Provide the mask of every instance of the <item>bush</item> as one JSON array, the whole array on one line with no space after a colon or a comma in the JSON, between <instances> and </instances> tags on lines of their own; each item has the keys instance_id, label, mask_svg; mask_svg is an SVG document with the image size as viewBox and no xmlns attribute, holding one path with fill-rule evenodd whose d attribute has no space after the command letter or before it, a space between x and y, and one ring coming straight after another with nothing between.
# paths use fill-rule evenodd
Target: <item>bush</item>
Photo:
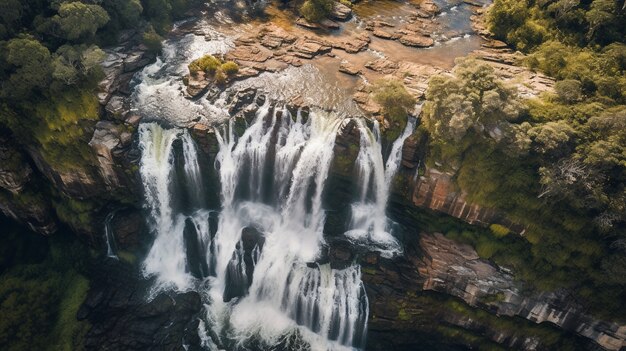
<instances>
[{"instance_id":1,"label":"bush","mask_svg":"<svg viewBox=\"0 0 626 351\"><path fill-rule=\"evenodd\" d=\"M491 231L494 235L495 236L499 238L506 236L510 233L510 229L502 225L498 224L491 224L489 227Z\"/></svg>"},{"instance_id":2,"label":"bush","mask_svg":"<svg viewBox=\"0 0 626 351\"><path fill-rule=\"evenodd\" d=\"M217 69L221 66L220 60L211 55L204 55L204 56L193 61L187 66L191 74L195 74L198 72L203 71L210 74L215 73Z\"/></svg>"},{"instance_id":3,"label":"bush","mask_svg":"<svg viewBox=\"0 0 626 351\"><path fill-rule=\"evenodd\" d=\"M300 13L307 21L312 22L319 22L327 18L333 9L334 5L334 0L307 0L300 8Z\"/></svg>"},{"instance_id":4,"label":"bush","mask_svg":"<svg viewBox=\"0 0 626 351\"><path fill-rule=\"evenodd\" d=\"M570 79L560 81L556 82L555 86L555 90L560 100L565 103L572 103L576 102L580 100L582 96L582 84L578 80Z\"/></svg>"},{"instance_id":5,"label":"bush","mask_svg":"<svg viewBox=\"0 0 626 351\"><path fill-rule=\"evenodd\" d=\"M156 53L160 53L162 49L162 43L163 39L158 33L157 34L151 26L150 29L143 34L143 44L147 47L149 52Z\"/></svg>"},{"instance_id":6,"label":"bush","mask_svg":"<svg viewBox=\"0 0 626 351\"><path fill-rule=\"evenodd\" d=\"M221 69L226 75L230 76L235 74L239 71L239 67L238 64L232 61L227 61L221 65Z\"/></svg>"},{"instance_id":7,"label":"bush","mask_svg":"<svg viewBox=\"0 0 626 351\"><path fill-rule=\"evenodd\" d=\"M382 108L384 114L393 122L405 122L409 112L414 106L416 102L414 98L410 95L404 86L400 81L389 79L391 80L382 80L376 83L374 87L374 99Z\"/></svg>"},{"instance_id":8,"label":"bush","mask_svg":"<svg viewBox=\"0 0 626 351\"><path fill-rule=\"evenodd\" d=\"M221 70L223 69L219 69L215 72L214 79L216 84L221 86L225 84L227 79L226 74Z\"/></svg>"}]
</instances>

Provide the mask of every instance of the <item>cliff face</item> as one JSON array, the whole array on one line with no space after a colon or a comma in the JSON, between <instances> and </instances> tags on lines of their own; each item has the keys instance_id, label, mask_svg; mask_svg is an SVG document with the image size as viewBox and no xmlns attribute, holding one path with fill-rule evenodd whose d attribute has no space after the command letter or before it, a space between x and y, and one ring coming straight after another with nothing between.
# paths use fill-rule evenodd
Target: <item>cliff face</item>
<instances>
[{"instance_id":1,"label":"cliff face","mask_svg":"<svg viewBox=\"0 0 626 351\"><path fill-rule=\"evenodd\" d=\"M550 322L566 330L572 331L593 340L607 350L617 350L626 345L626 326L595 319L586 314L583 307L575 302L566 291L524 293L525 289L522 283L515 281L513 273L480 258L472 247L456 243L440 234L424 234L420 236L419 242L423 255L416 265L420 275L425 278L422 289L441 292L461 298L470 305L483 308L496 315L505 316L519 316L536 323Z\"/></svg>"},{"instance_id":2,"label":"cliff face","mask_svg":"<svg viewBox=\"0 0 626 351\"><path fill-rule=\"evenodd\" d=\"M105 76L99 87L100 121L86 125L84 133L92 152L87 161L69 168L48 161L36 145L22 145L9 135L0 136L0 210L6 215L28 225L34 231L47 235L54 233L62 220L76 232L98 242L102 233L102 220L110 208L137 203L141 197L141 188L137 172L138 150L133 147L134 131L141 118L129 112L130 80L136 72L154 60L156 55L146 52L146 48L137 44L141 38L140 33L124 33L119 47L106 50L107 57L102 66Z\"/></svg>"}]
</instances>

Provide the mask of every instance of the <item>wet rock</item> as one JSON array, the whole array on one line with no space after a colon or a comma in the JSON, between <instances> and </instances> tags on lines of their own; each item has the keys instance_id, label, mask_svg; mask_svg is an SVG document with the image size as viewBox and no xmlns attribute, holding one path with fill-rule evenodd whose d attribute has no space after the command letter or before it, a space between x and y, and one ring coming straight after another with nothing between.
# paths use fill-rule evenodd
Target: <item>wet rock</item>
<instances>
[{"instance_id":1,"label":"wet rock","mask_svg":"<svg viewBox=\"0 0 626 351\"><path fill-rule=\"evenodd\" d=\"M236 47L225 55L226 60L255 62L257 63L264 62L273 57L273 53L268 49L262 46L258 45L246 45L244 46L238 46Z\"/></svg>"},{"instance_id":2,"label":"wet rock","mask_svg":"<svg viewBox=\"0 0 626 351\"><path fill-rule=\"evenodd\" d=\"M202 307L200 296L196 292L161 294L150 300L146 298L152 282L143 280L133 267L121 261L108 259L100 263L91 273L94 277L86 301L79 309L78 316L89 321L91 327L84 339L84 348L92 350L120 350L124 351L145 350L171 350L182 351L186 349L182 344L182 339L190 343L189 349L199 349L199 340L192 335L197 335L197 320Z\"/></svg>"},{"instance_id":3,"label":"wet rock","mask_svg":"<svg viewBox=\"0 0 626 351\"><path fill-rule=\"evenodd\" d=\"M0 188L3 188L14 194L19 194L30 180L33 173L32 169L20 151L14 146L15 141L7 136L0 136Z\"/></svg>"},{"instance_id":4,"label":"wet rock","mask_svg":"<svg viewBox=\"0 0 626 351\"><path fill-rule=\"evenodd\" d=\"M109 118L118 120L122 119L128 110L128 109L125 105L125 101L124 97L117 95L111 97L109 101L106 105L105 110Z\"/></svg>"},{"instance_id":5,"label":"wet rock","mask_svg":"<svg viewBox=\"0 0 626 351\"><path fill-rule=\"evenodd\" d=\"M340 27L340 25L336 22L333 21L329 19L322 19L324 20L320 21L320 25L326 29L335 30L339 29Z\"/></svg>"},{"instance_id":6,"label":"wet rock","mask_svg":"<svg viewBox=\"0 0 626 351\"><path fill-rule=\"evenodd\" d=\"M434 41L432 38L420 35L413 34L410 34L402 36L397 40L403 44L407 46L418 47L429 47L434 45Z\"/></svg>"},{"instance_id":7,"label":"wet rock","mask_svg":"<svg viewBox=\"0 0 626 351\"><path fill-rule=\"evenodd\" d=\"M234 96L230 102L229 113L230 115L234 115L240 111L246 106L252 103L254 100L257 92L255 88L246 88L246 89L236 92Z\"/></svg>"},{"instance_id":8,"label":"wet rock","mask_svg":"<svg viewBox=\"0 0 626 351\"><path fill-rule=\"evenodd\" d=\"M200 96L205 93L209 89L210 81L206 78L206 74L203 72L196 72L198 73L188 75L186 84L187 88L186 93L192 98L196 98Z\"/></svg>"},{"instance_id":9,"label":"wet rock","mask_svg":"<svg viewBox=\"0 0 626 351\"><path fill-rule=\"evenodd\" d=\"M349 7L338 2L336 2L330 15L335 19L343 21L348 20L352 15L352 11Z\"/></svg>"},{"instance_id":10,"label":"wet rock","mask_svg":"<svg viewBox=\"0 0 626 351\"><path fill-rule=\"evenodd\" d=\"M347 242L333 242L330 248L329 253L329 258L330 264L332 269L344 269L352 265L353 256L352 251L351 244Z\"/></svg>"},{"instance_id":11,"label":"wet rock","mask_svg":"<svg viewBox=\"0 0 626 351\"><path fill-rule=\"evenodd\" d=\"M295 23L300 26L310 29L319 29L320 27L318 24L307 21L305 18L301 17L297 19Z\"/></svg>"},{"instance_id":12,"label":"wet rock","mask_svg":"<svg viewBox=\"0 0 626 351\"><path fill-rule=\"evenodd\" d=\"M392 40L398 39L401 36L395 33L391 33L387 31L380 29L376 29L371 33L375 36L383 39Z\"/></svg>"},{"instance_id":13,"label":"wet rock","mask_svg":"<svg viewBox=\"0 0 626 351\"><path fill-rule=\"evenodd\" d=\"M119 248L126 250L133 250L139 247L144 238L146 237L147 231L145 220L141 212L136 209L130 208L117 211L111 222L111 226L116 243Z\"/></svg>"},{"instance_id":14,"label":"wet rock","mask_svg":"<svg viewBox=\"0 0 626 351\"><path fill-rule=\"evenodd\" d=\"M357 75L361 73L361 71L348 62L346 61L342 61L339 67L339 71L343 73L345 73L349 75Z\"/></svg>"},{"instance_id":15,"label":"wet rock","mask_svg":"<svg viewBox=\"0 0 626 351\"><path fill-rule=\"evenodd\" d=\"M376 60L367 62L365 65L365 67L374 71L385 74L390 74L396 71L399 67L398 63L397 63L386 58L381 58Z\"/></svg>"}]
</instances>

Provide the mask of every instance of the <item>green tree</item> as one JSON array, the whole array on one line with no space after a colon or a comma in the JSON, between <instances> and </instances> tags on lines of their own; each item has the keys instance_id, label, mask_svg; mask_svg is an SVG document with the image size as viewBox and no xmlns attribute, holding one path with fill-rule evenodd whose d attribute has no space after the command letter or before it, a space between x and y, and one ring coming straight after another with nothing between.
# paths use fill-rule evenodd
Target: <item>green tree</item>
<instances>
[{"instance_id":1,"label":"green tree","mask_svg":"<svg viewBox=\"0 0 626 351\"><path fill-rule=\"evenodd\" d=\"M64 38L71 40L93 37L98 29L105 25L110 19L108 14L101 6L86 4L79 2L67 2L61 4L57 15L53 18L54 22L58 25L63 34Z\"/></svg>"},{"instance_id":2,"label":"green tree","mask_svg":"<svg viewBox=\"0 0 626 351\"><path fill-rule=\"evenodd\" d=\"M48 49L35 39L27 37L11 39L6 47L7 51L6 56L6 61L10 66L10 75L8 81L3 82L2 93L6 96L22 98L29 94L35 89L44 87L48 84L50 77L50 70L49 65L51 60L51 56Z\"/></svg>"},{"instance_id":3,"label":"green tree","mask_svg":"<svg viewBox=\"0 0 626 351\"><path fill-rule=\"evenodd\" d=\"M503 130L508 126L508 122L518 118L524 107L517 97L515 90L506 86L502 81L498 80L492 67L485 63L481 63L473 59L459 60L451 76L436 76L431 79L426 94L426 102L423 109L423 123L425 127L434 138L444 143L458 142L471 130L484 137L498 139L502 137Z\"/></svg>"},{"instance_id":4,"label":"green tree","mask_svg":"<svg viewBox=\"0 0 626 351\"><path fill-rule=\"evenodd\" d=\"M300 13L307 21L314 22L319 22L327 18L333 9L334 4L334 0L306 0L300 8Z\"/></svg>"}]
</instances>

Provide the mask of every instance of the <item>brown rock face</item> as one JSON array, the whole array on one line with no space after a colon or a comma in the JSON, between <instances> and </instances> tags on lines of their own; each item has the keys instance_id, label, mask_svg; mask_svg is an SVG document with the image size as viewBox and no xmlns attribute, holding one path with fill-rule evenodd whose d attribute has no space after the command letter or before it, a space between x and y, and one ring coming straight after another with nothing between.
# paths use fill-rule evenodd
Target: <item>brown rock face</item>
<instances>
[{"instance_id":1,"label":"brown rock face","mask_svg":"<svg viewBox=\"0 0 626 351\"><path fill-rule=\"evenodd\" d=\"M608 350L618 350L626 344L626 326L598 320L586 315L584 309L569 298L569 294L565 291L534 293L530 295L523 294L523 285L514 279L508 271L480 258L472 247L454 242L440 234L421 234L419 242L423 253L422 263L418 263L418 270L421 276L426 278L423 284L423 290L433 290L459 297L472 306L483 307L498 315L519 316L536 323L551 322L567 330L573 331L594 341Z\"/></svg>"},{"instance_id":2,"label":"brown rock face","mask_svg":"<svg viewBox=\"0 0 626 351\"><path fill-rule=\"evenodd\" d=\"M20 193L31 178L33 172L32 169L25 160L23 156L11 143L15 142L7 137L0 137L0 188L4 188L14 194Z\"/></svg>"},{"instance_id":3,"label":"brown rock face","mask_svg":"<svg viewBox=\"0 0 626 351\"><path fill-rule=\"evenodd\" d=\"M335 19L339 20L344 21L348 19L352 16L352 11L349 7L342 4L338 2L336 2L331 13L331 16Z\"/></svg>"},{"instance_id":4,"label":"brown rock face","mask_svg":"<svg viewBox=\"0 0 626 351\"><path fill-rule=\"evenodd\" d=\"M486 224L492 223L496 216L496 212L467 202L463 193L456 189L451 179L452 175L433 169L427 169L425 175L419 178L415 187L412 201L416 206L425 207L438 211L443 212L466 221L471 224L479 223Z\"/></svg>"}]
</instances>

